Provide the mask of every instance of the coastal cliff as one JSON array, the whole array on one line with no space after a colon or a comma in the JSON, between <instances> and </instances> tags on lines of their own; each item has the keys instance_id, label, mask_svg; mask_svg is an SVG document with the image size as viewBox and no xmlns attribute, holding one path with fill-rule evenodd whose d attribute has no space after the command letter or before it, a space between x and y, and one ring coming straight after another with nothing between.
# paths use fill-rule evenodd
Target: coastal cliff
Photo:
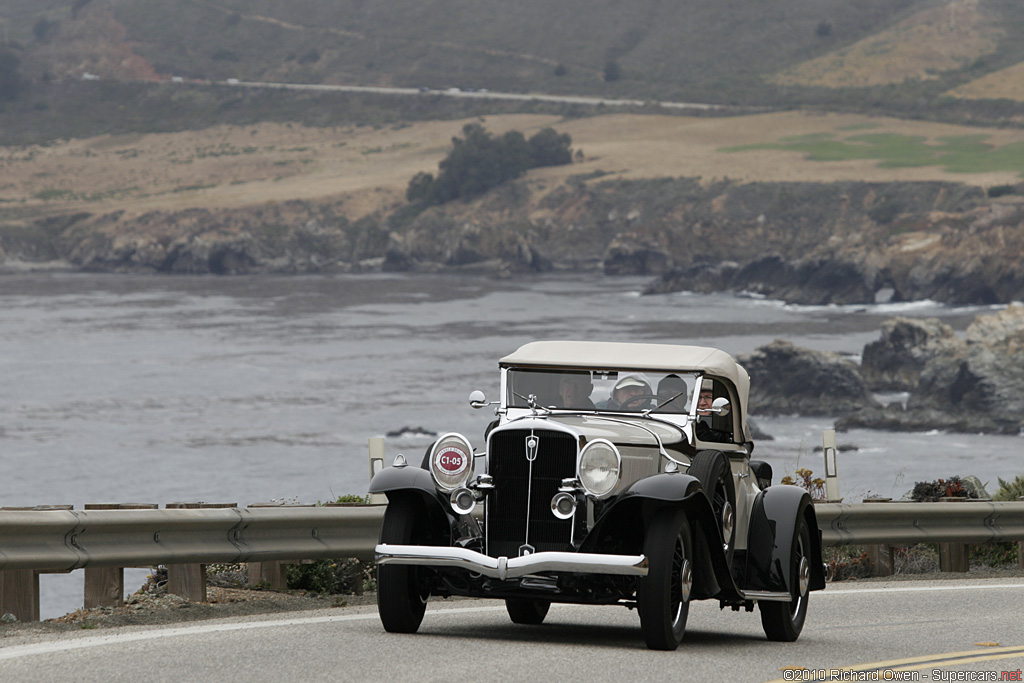
<instances>
[{"instance_id":1,"label":"coastal cliff","mask_svg":"<svg viewBox=\"0 0 1024 683\"><path fill-rule=\"evenodd\" d=\"M608 275L649 275L655 278L645 293L747 291L793 303L842 304L929 299L952 304L995 304L1024 299L1024 197L1014 194L992 199L977 187L947 183L745 183L722 181L704 185L696 179L605 181L575 177L560 187L541 193L529 181L516 181L472 202L458 201L420 211L401 202L356 219L345 216L336 203L299 200L236 208L195 208L130 215L123 212L47 217L22 228L0 230L0 264L36 267L57 264L84 271L236 274L346 272L381 269L402 272L469 271L498 275L553 270L599 270Z\"/></svg>"}]
</instances>

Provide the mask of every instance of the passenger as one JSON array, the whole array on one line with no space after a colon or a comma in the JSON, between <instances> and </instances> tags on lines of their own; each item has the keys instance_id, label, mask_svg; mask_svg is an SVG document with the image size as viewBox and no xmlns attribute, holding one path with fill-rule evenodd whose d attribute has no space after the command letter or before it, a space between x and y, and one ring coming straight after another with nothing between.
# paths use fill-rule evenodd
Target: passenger
<instances>
[{"instance_id":1,"label":"passenger","mask_svg":"<svg viewBox=\"0 0 1024 683\"><path fill-rule=\"evenodd\" d=\"M702 382L697 405L697 411L698 419L695 426L696 435L699 440L722 443L732 442L731 432L716 429L712 428L711 424L713 413L709 410L713 407L714 393L713 395L714 380L705 378Z\"/></svg>"},{"instance_id":2,"label":"passenger","mask_svg":"<svg viewBox=\"0 0 1024 683\"><path fill-rule=\"evenodd\" d=\"M649 381L642 374L627 374L620 378L615 385L611 393L611 398L599 407L610 410L620 410L639 411L649 408L652 391Z\"/></svg>"},{"instance_id":3,"label":"passenger","mask_svg":"<svg viewBox=\"0 0 1024 683\"><path fill-rule=\"evenodd\" d=\"M590 397L593 387L589 371L570 371L561 375L559 382L559 392L561 399L560 407L575 409L594 410L595 406Z\"/></svg>"},{"instance_id":4,"label":"passenger","mask_svg":"<svg viewBox=\"0 0 1024 683\"><path fill-rule=\"evenodd\" d=\"M658 412L677 413L684 413L688 411L687 400L688 387L683 379L677 375L671 374L666 376L658 383Z\"/></svg>"}]
</instances>

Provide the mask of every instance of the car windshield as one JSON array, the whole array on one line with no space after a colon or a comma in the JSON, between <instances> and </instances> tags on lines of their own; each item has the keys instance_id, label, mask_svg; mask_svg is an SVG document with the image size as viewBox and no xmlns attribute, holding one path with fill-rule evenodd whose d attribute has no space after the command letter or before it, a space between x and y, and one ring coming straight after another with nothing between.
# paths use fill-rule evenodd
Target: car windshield
<instances>
[{"instance_id":1,"label":"car windshield","mask_svg":"<svg viewBox=\"0 0 1024 683\"><path fill-rule=\"evenodd\" d=\"M684 414L689 412L698 373L690 372L647 371L641 372L629 370L522 369L510 368L507 373L507 406L514 408L528 408L532 399L538 407L571 410L604 410L639 413L648 410L671 414Z\"/></svg>"}]
</instances>

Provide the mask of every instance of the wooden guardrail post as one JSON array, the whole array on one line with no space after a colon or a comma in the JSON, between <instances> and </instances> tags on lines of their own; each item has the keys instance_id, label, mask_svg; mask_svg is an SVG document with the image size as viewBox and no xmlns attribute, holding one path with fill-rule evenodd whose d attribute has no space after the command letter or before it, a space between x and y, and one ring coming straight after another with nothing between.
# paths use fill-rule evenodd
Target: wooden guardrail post
<instances>
[{"instance_id":1,"label":"wooden guardrail post","mask_svg":"<svg viewBox=\"0 0 1024 683\"><path fill-rule=\"evenodd\" d=\"M287 566L299 562L295 560L275 560L247 563L248 586L262 586L274 591L287 591ZM247 508L308 507L315 507L311 505L292 505L276 502L266 502L262 503L250 503Z\"/></svg>"},{"instance_id":2,"label":"wooden guardrail post","mask_svg":"<svg viewBox=\"0 0 1024 683\"><path fill-rule=\"evenodd\" d=\"M969 571L970 546L962 543L939 543L939 559L941 572L948 572L965 573Z\"/></svg>"},{"instance_id":3,"label":"wooden guardrail post","mask_svg":"<svg viewBox=\"0 0 1024 683\"><path fill-rule=\"evenodd\" d=\"M207 602L207 573L205 564L191 563L193 564L167 564L168 576L167 592L193 602ZM236 503L179 502L177 503L168 503L165 509L202 509L231 508L238 507Z\"/></svg>"},{"instance_id":4,"label":"wooden guardrail post","mask_svg":"<svg viewBox=\"0 0 1024 683\"><path fill-rule=\"evenodd\" d=\"M0 572L0 613L13 615L20 621L39 621L40 617L39 600L39 573L33 570L7 570Z\"/></svg>"},{"instance_id":5,"label":"wooden guardrail post","mask_svg":"<svg viewBox=\"0 0 1024 683\"><path fill-rule=\"evenodd\" d=\"M39 586L39 571L30 569L0 571L0 617L4 614L13 614L20 622L40 621ZM58 510L62 511L74 509L72 505L38 505L23 507L2 507L0 510L18 510L43 511Z\"/></svg>"},{"instance_id":6,"label":"wooden guardrail post","mask_svg":"<svg viewBox=\"0 0 1024 683\"><path fill-rule=\"evenodd\" d=\"M84 592L83 605L84 609L90 609L98 607L118 607L124 605L124 567L85 567L84 572ZM156 509L159 505L144 503L88 503L84 505L84 510Z\"/></svg>"},{"instance_id":7,"label":"wooden guardrail post","mask_svg":"<svg viewBox=\"0 0 1024 683\"><path fill-rule=\"evenodd\" d=\"M940 572L965 573L969 572L970 545L956 542L938 543ZM938 502L961 504L969 501L970 499L955 497L941 497Z\"/></svg>"},{"instance_id":8,"label":"wooden guardrail post","mask_svg":"<svg viewBox=\"0 0 1024 683\"><path fill-rule=\"evenodd\" d=\"M872 564L874 576L892 576L895 572L895 560L892 546L885 544L869 544L864 546L869 560ZM884 497L864 498L862 503L887 503L893 500L890 498Z\"/></svg>"},{"instance_id":9,"label":"wooden guardrail post","mask_svg":"<svg viewBox=\"0 0 1024 683\"><path fill-rule=\"evenodd\" d=\"M895 571L895 567L893 547L885 544L873 544L865 546L865 551L873 567L873 576L892 576Z\"/></svg>"}]
</instances>

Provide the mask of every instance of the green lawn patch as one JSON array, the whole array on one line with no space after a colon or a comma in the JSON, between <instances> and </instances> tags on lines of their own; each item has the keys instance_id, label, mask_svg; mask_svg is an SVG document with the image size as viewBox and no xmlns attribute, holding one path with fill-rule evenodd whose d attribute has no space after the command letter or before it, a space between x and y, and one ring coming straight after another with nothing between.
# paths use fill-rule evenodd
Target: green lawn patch
<instances>
[{"instance_id":1,"label":"green lawn patch","mask_svg":"<svg viewBox=\"0 0 1024 683\"><path fill-rule=\"evenodd\" d=\"M841 137L832 133L819 133L783 138L777 142L722 148L718 151L729 153L754 150L778 150L802 152L810 161L879 160L879 167L888 168L938 166L951 173L975 173L1009 171L1024 177L1024 141L996 147L986 142L986 134L943 137L933 142L921 136L879 132Z\"/></svg>"}]
</instances>

